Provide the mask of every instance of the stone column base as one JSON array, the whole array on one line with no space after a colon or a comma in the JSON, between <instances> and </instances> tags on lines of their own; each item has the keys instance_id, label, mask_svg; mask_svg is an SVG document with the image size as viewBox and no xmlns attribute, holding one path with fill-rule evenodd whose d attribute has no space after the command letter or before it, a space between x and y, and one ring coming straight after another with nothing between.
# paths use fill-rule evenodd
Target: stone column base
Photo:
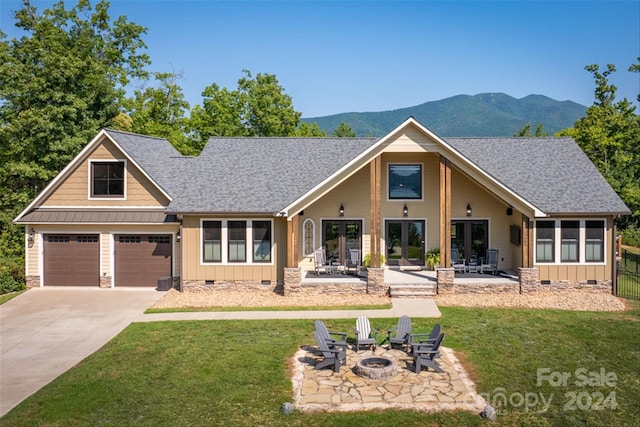
<instances>
[{"instance_id":1,"label":"stone column base","mask_svg":"<svg viewBox=\"0 0 640 427\"><path fill-rule=\"evenodd\" d=\"M437 294L446 293L451 293L454 285L455 273L454 268L451 267L447 268L440 268L436 269L437 282L437 286L436 290Z\"/></svg>"},{"instance_id":2,"label":"stone column base","mask_svg":"<svg viewBox=\"0 0 640 427\"><path fill-rule=\"evenodd\" d=\"M111 276L101 276L100 278L99 287L102 288L111 288L112 286L112 280Z\"/></svg>"},{"instance_id":3,"label":"stone column base","mask_svg":"<svg viewBox=\"0 0 640 427\"><path fill-rule=\"evenodd\" d=\"M370 267L366 269L368 273L367 278L367 293L374 295L384 295L387 291L385 287L384 280L384 268L380 267L376 268Z\"/></svg>"},{"instance_id":4,"label":"stone column base","mask_svg":"<svg viewBox=\"0 0 640 427\"><path fill-rule=\"evenodd\" d=\"M27 276L25 282L26 288L28 289L38 287L40 286L40 276L34 275L30 276Z\"/></svg>"},{"instance_id":5,"label":"stone column base","mask_svg":"<svg viewBox=\"0 0 640 427\"><path fill-rule=\"evenodd\" d=\"M282 292L284 296L290 293L301 293L301 278L302 274L300 268L284 268L284 282L282 288Z\"/></svg>"}]
</instances>

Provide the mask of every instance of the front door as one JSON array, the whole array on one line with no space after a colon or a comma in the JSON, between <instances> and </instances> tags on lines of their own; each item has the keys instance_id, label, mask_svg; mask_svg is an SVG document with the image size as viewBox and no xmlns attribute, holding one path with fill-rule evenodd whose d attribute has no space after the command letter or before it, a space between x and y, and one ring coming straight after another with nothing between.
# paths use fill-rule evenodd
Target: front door
<instances>
[{"instance_id":1,"label":"front door","mask_svg":"<svg viewBox=\"0 0 640 427\"><path fill-rule=\"evenodd\" d=\"M387 264L391 266L406 266L410 265L423 266L425 263L425 220L388 220L386 223L386 254Z\"/></svg>"},{"instance_id":2,"label":"front door","mask_svg":"<svg viewBox=\"0 0 640 427\"><path fill-rule=\"evenodd\" d=\"M324 220L322 223L322 243L326 253L327 261L336 262L344 266L351 259L350 252L351 249L361 249L362 220Z\"/></svg>"},{"instance_id":3,"label":"front door","mask_svg":"<svg viewBox=\"0 0 640 427\"><path fill-rule=\"evenodd\" d=\"M488 220L453 220L451 223L451 248L457 248L459 257L468 260L475 260L478 262L482 261L485 256L488 245Z\"/></svg>"}]
</instances>

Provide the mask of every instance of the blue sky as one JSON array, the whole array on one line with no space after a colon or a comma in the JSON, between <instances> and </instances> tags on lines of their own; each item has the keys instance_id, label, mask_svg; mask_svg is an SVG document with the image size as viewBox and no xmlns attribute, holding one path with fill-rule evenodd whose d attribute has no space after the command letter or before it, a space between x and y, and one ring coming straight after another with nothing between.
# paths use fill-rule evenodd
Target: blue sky
<instances>
[{"instance_id":1,"label":"blue sky","mask_svg":"<svg viewBox=\"0 0 640 427\"><path fill-rule=\"evenodd\" d=\"M256 73L275 74L286 93L292 97L295 109L308 117L355 111L381 111L411 106L456 95L501 92L518 98L531 94L545 95L557 100L570 100L586 105L593 104L595 87L592 75L583 69L587 64L598 63L603 71L608 63L616 65L618 71L609 77L618 88L617 99L627 98L634 101L640 90L640 75L627 72L628 67L640 56L640 6L638 1L362 1L215 1L111 0L111 17L126 15L129 20L149 28L145 39L154 71L182 72L181 86L190 104L201 103L201 91L213 82L234 90L244 68ZM15 36L13 12L21 6L21 1L2 0L0 4L0 28L11 36ZM40 10L51 5L51 1L31 0ZM69 7L76 1L65 1Z\"/></svg>"}]
</instances>

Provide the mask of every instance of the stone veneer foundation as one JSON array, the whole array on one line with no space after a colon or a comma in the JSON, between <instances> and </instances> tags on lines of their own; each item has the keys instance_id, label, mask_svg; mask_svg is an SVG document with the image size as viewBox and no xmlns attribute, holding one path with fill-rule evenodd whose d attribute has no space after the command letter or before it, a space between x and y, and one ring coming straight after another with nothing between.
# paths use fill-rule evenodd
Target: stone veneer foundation
<instances>
[{"instance_id":1,"label":"stone veneer foundation","mask_svg":"<svg viewBox=\"0 0 640 427\"><path fill-rule=\"evenodd\" d=\"M26 289L38 287L40 286L40 276L35 275L31 275L26 277Z\"/></svg>"}]
</instances>

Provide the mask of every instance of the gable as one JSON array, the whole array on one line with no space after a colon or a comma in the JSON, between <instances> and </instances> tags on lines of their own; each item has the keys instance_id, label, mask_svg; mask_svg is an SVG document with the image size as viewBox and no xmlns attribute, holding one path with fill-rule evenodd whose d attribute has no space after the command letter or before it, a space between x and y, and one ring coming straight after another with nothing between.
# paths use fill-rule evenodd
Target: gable
<instances>
[{"instance_id":1,"label":"gable","mask_svg":"<svg viewBox=\"0 0 640 427\"><path fill-rule=\"evenodd\" d=\"M129 207L133 206L156 207L166 206L169 202L168 198L160 192L158 188L140 171L114 143L107 138L103 138L101 142L80 161L73 170L67 171L67 176L58 185L41 203L41 207L66 207L70 206L79 207ZM92 163L97 161L123 161L125 166L125 189L123 198L91 198L91 175Z\"/></svg>"}]
</instances>

